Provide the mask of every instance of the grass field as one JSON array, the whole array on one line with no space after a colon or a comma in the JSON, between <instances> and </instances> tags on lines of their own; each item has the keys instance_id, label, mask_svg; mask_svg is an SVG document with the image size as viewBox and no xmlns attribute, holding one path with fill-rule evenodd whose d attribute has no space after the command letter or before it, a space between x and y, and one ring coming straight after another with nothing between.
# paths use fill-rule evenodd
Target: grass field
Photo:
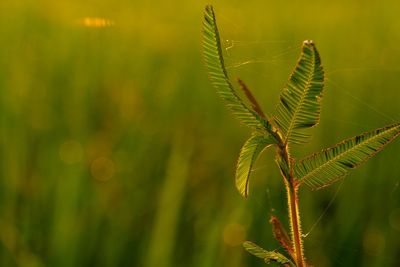
<instances>
[{"instance_id":1,"label":"grass field","mask_svg":"<svg viewBox=\"0 0 400 267\"><path fill-rule=\"evenodd\" d=\"M239 150L251 131L240 126L226 110L209 82L201 56L201 33L203 10L206 2L174 1L107 1L82 3L78 1L4 1L0 3L0 147L1 151L0 208L0 266L141 266L146 267L263 266L263 262L247 254L240 245L245 240L251 240L271 250L280 248L273 239L268 221L271 214L286 219L285 195L278 171L268 151L257 163L252 180L251 194L248 200L241 198L234 186L234 167ZM214 4L226 51L226 59L232 77L240 76L250 87L268 114L272 114L281 89L296 62L303 39L313 39L318 47L327 76L321 123L313 132L314 138L308 146L298 148L295 155L302 156L364 131L400 121L400 47L400 4L396 1L372 1L313 1L289 3L284 1L260 1L246 4L242 1L221 1ZM400 139L375 158L333 187L314 192L305 188L300 192L304 232L312 231L305 239L307 259L315 266L400 266Z\"/></svg>"}]
</instances>

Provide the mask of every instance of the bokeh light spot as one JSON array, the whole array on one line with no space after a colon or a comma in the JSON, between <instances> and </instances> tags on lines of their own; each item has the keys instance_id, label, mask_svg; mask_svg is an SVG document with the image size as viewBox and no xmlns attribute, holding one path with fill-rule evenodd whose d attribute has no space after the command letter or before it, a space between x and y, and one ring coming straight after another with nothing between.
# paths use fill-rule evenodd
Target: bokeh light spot
<instances>
[{"instance_id":1,"label":"bokeh light spot","mask_svg":"<svg viewBox=\"0 0 400 267\"><path fill-rule=\"evenodd\" d=\"M245 241L246 235L246 230L244 226L240 224L236 223L232 223L227 225L224 229L223 233L223 237L224 243L232 247L239 246Z\"/></svg>"},{"instance_id":2,"label":"bokeh light spot","mask_svg":"<svg viewBox=\"0 0 400 267\"><path fill-rule=\"evenodd\" d=\"M112 178L114 174L115 170L115 166L114 162L110 159L106 157L99 157L92 162L91 167L91 173L94 179L101 181L106 181Z\"/></svg>"},{"instance_id":3,"label":"bokeh light spot","mask_svg":"<svg viewBox=\"0 0 400 267\"><path fill-rule=\"evenodd\" d=\"M84 152L82 146L78 141L74 140L68 140L66 141L60 145L59 152L60 159L65 163L68 164L72 164L80 162L82 160Z\"/></svg>"},{"instance_id":4,"label":"bokeh light spot","mask_svg":"<svg viewBox=\"0 0 400 267\"><path fill-rule=\"evenodd\" d=\"M400 231L400 208L397 208L392 211L389 216L389 223L392 228L397 231Z\"/></svg>"},{"instance_id":5,"label":"bokeh light spot","mask_svg":"<svg viewBox=\"0 0 400 267\"><path fill-rule=\"evenodd\" d=\"M366 231L364 235L363 244L364 251L368 254L372 256L376 256L380 255L383 251L385 247L385 238L380 230L376 229L371 229L367 231Z\"/></svg>"},{"instance_id":6,"label":"bokeh light spot","mask_svg":"<svg viewBox=\"0 0 400 267\"><path fill-rule=\"evenodd\" d=\"M109 19L96 17L83 17L85 18L78 19L77 22L80 25L85 27L98 28L106 27L110 27L115 25L115 22Z\"/></svg>"}]
</instances>

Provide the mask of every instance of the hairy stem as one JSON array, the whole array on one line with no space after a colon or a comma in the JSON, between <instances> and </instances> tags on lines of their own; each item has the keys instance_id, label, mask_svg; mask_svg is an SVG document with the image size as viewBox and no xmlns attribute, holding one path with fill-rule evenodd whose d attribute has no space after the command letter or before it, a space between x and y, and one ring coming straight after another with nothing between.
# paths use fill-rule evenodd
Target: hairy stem
<instances>
[{"instance_id":1,"label":"hairy stem","mask_svg":"<svg viewBox=\"0 0 400 267\"><path fill-rule=\"evenodd\" d=\"M295 254L295 261L297 267L306 267L304 260L303 249L302 237L300 217L299 211L297 191L298 187L292 183L294 182L290 178L289 182L285 182L287 192L290 223L293 246Z\"/></svg>"}]
</instances>

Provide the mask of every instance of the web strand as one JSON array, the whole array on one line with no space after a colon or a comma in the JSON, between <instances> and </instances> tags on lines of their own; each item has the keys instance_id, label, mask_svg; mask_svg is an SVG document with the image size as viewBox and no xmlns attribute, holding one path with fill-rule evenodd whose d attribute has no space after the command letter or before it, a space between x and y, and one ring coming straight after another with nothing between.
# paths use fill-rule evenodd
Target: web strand
<instances>
[{"instance_id":1,"label":"web strand","mask_svg":"<svg viewBox=\"0 0 400 267\"><path fill-rule=\"evenodd\" d=\"M312 226L311 227L307 233L302 235L304 237L302 238L307 238L309 235L315 228L326 214L336 199L341 189L344 182L344 180L343 178L335 192L328 204Z\"/></svg>"},{"instance_id":2,"label":"web strand","mask_svg":"<svg viewBox=\"0 0 400 267\"><path fill-rule=\"evenodd\" d=\"M226 39L225 42L226 46L225 49L228 54L229 50L238 47L243 47L255 45L264 44L280 44L291 43L288 41L247 41L240 41L236 40Z\"/></svg>"},{"instance_id":3,"label":"web strand","mask_svg":"<svg viewBox=\"0 0 400 267\"><path fill-rule=\"evenodd\" d=\"M391 122L397 121L391 116L379 109L375 107L366 101L358 97L353 94L342 85L332 79L331 75L336 73L345 72L370 71L383 69L382 68L372 67L352 67L348 68L342 68L326 72L326 75L330 77L325 80L330 84L335 87L358 103L372 111L376 114L385 119ZM287 47L278 51L271 56L266 59L250 59L232 63L227 65L225 69L231 69L240 68L248 65L255 64L272 64L276 65L285 61L281 59L282 57L298 50L302 45L291 45ZM283 40L261 41L247 41L227 39L225 41L225 50L229 58L232 49L239 48L255 46L260 44L265 45L277 44L294 43L289 41ZM342 122L359 126L363 126L359 123L353 122L343 120ZM399 71L396 69L390 69L393 71Z\"/></svg>"},{"instance_id":4,"label":"web strand","mask_svg":"<svg viewBox=\"0 0 400 267\"><path fill-rule=\"evenodd\" d=\"M361 99L350 93L349 90L345 89L345 87L341 85L336 82L333 82L330 78L326 78L326 82L327 81L334 86L338 88L342 91L347 95L362 105L374 112L382 117L391 121L391 122L395 122L396 120L392 117L387 114L386 113L379 110L364 100Z\"/></svg>"},{"instance_id":5,"label":"web strand","mask_svg":"<svg viewBox=\"0 0 400 267\"><path fill-rule=\"evenodd\" d=\"M282 57L298 50L301 46L299 45L291 45L284 49L282 49L276 52L273 56L269 57L269 59L262 59L260 60L252 59L236 62L226 66L226 69L238 68L246 65L253 64L260 64L265 63L272 64L280 62L283 62ZM280 41L268 42L256 42L256 41L240 45L235 45L237 43L241 44L240 43L240 41L226 40L229 44L225 49L229 58L230 55L229 50L233 49L234 47L241 46L253 45L261 43L280 43ZM286 41L281 41L281 43L286 43Z\"/></svg>"}]
</instances>

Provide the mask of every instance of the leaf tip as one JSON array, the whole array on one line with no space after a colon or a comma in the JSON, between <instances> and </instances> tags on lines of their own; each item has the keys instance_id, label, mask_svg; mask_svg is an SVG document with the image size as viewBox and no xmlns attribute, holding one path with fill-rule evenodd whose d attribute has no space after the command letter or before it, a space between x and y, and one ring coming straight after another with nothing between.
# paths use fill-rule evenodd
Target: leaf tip
<instances>
[{"instance_id":1,"label":"leaf tip","mask_svg":"<svg viewBox=\"0 0 400 267\"><path fill-rule=\"evenodd\" d=\"M213 11L213 6L211 4L207 4L205 7L205 11L208 13L213 13L214 9Z\"/></svg>"},{"instance_id":2,"label":"leaf tip","mask_svg":"<svg viewBox=\"0 0 400 267\"><path fill-rule=\"evenodd\" d=\"M243 247L245 248L253 244L251 243L253 242L248 241L244 241L242 244Z\"/></svg>"}]
</instances>

